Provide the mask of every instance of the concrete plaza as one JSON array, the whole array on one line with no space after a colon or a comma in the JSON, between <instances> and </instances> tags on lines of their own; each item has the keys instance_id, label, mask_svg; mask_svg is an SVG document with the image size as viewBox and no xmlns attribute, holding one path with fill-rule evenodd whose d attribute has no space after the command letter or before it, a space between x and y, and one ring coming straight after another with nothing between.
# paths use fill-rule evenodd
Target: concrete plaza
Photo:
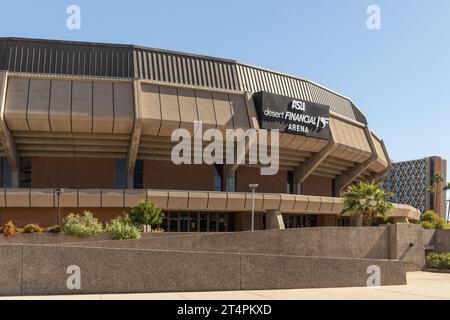
<instances>
[{"instance_id":1,"label":"concrete plaza","mask_svg":"<svg viewBox=\"0 0 450 320\"><path fill-rule=\"evenodd\" d=\"M206 292L151 293L145 294L109 294L58 296L39 296L1 297L0 299L15 299L54 300L58 299L83 300L183 300L213 300L217 299L230 300L314 300L318 299L331 300L341 299L346 300L407 300L424 299L428 300L439 299L450 299L450 274L442 273L418 272L409 272L407 275L408 284L401 286L386 286L379 288L356 287L346 288L312 289L274 290L238 291Z\"/></svg>"}]
</instances>

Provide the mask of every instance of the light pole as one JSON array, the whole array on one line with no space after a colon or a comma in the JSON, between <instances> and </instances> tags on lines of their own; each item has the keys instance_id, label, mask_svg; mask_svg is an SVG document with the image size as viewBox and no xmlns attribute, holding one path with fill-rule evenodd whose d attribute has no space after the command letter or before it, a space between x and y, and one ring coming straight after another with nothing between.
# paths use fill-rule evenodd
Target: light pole
<instances>
[{"instance_id":1,"label":"light pole","mask_svg":"<svg viewBox=\"0 0 450 320\"><path fill-rule=\"evenodd\" d=\"M60 203L60 196L62 192L63 194L64 190L65 189L59 188L54 190L56 191L55 192L57 196L58 215L58 225L61 226L61 220Z\"/></svg>"},{"instance_id":2,"label":"light pole","mask_svg":"<svg viewBox=\"0 0 450 320\"><path fill-rule=\"evenodd\" d=\"M258 185L259 184L249 184L249 188L251 189L252 193L252 212L251 227L251 231L254 231L254 211L255 203L254 205L255 195L255 190L257 189Z\"/></svg>"}]
</instances>

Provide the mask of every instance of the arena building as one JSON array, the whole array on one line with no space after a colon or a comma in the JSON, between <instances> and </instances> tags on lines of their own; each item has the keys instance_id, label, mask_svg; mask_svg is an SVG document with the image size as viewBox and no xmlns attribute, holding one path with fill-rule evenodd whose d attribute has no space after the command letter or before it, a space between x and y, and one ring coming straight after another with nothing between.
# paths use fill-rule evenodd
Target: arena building
<instances>
[{"instance_id":1,"label":"arena building","mask_svg":"<svg viewBox=\"0 0 450 320\"><path fill-rule=\"evenodd\" d=\"M360 180L378 181L384 177L391 164L383 140L368 128L366 117L351 100L311 81L230 60L135 46L31 39L0 38L0 92L1 114L0 125L1 157L0 224L11 220L19 225L36 222L46 226L58 223L58 207L64 214L89 210L104 221L123 213L142 199L152 201L166 213L163 228L169 231L236 231L249 229L253 198L257 229L351 224L350 219L338 216L343 206L340 194L350 184ZM175 129L183 128L194 134L194 124L200 120L203 128L230 129L279 129L279 169L276 175L261 175L259 165L235 164L174 164L170 157L175 143L170 137ZM417 219L420 213L408 205L397 205L392 215L398 218ZM258 184L254 198L248 184ZM64 189L62 193L56 192L59 187Z\"/></svg>"}]
</instances>

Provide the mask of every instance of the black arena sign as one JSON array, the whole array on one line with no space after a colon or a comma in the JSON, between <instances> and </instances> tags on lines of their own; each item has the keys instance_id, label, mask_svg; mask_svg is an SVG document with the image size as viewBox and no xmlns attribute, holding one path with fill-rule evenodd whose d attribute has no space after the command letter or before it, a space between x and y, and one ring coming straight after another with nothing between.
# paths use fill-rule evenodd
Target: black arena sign
<instances>
[{"instance_id":1,"label":"black arena sign","mask_svg":"<svg viewBox=\"0 0 450 320\"><path fill-rule=\"evenodd\" d=\"M266 92L257 92L253 96L260 126L263 129L278 129L280 132L329 140L329 106L301 100L293 98Z\"/></svg>"}]
</instances>

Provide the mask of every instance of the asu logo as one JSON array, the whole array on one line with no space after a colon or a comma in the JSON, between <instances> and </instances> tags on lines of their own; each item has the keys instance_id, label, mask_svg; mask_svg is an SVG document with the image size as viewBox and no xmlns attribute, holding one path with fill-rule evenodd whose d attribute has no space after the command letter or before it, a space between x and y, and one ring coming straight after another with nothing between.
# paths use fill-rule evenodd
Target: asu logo
<instances>
[{"instance_id":1,"label":"asu logo","mask_svg":"<svg viewBox=\"0 0 450 320\"><path fill-rule=\"evenodd\" d=\"M305 102L296 100L293 100L291 103L291 108L297 110L302 111L304 112L306 108L306 106Z\"/></svg>"}]
</instances>

